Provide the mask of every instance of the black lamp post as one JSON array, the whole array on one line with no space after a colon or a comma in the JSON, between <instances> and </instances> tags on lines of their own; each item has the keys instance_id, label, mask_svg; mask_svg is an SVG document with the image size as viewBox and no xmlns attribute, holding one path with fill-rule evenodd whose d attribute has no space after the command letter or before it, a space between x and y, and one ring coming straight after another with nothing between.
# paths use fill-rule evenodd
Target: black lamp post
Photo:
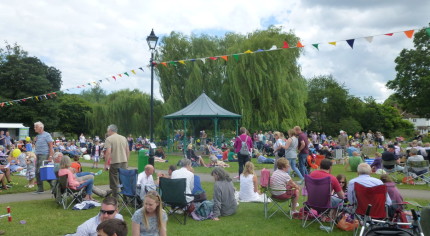
<instances>
[{"instance_id":1,"label":"black lamp post","mask_svg":"<svg viewBox=\"0 0 430 236\"><path fill-rule=\"evenodd\" d=\"M154 132L153 107L154 103L153 96L153 91L154 71L154 61L153 63L154 58L154 54L156 46L157 46L158 38L154 33L154 32L153 28L150 34L146 39L147 42L150 50L151 50L151 57L150 61L151 71L151 91L150 110L150 143L154 142Z\"/></svg>"}]
</instances>

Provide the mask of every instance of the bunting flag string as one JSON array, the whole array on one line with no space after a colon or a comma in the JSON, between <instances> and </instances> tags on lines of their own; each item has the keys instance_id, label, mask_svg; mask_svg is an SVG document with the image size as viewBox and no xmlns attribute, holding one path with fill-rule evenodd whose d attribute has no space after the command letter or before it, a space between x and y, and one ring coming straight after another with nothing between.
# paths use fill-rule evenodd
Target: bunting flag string
<instances>
[{"instance_id":1,"label":"bunting flag string","mask_svg":"<svg viewBox=\"0 0 430 236\"><path fill-rule=\"evenodd\" d=\"M175 61L152 62L154 63L163 65L165 67L169 67L169 65L175 66L179 64L185 65L189 62L200 61L205 64L207 59L210 59L211 61L215 61L219 58L223 59L224 61L228 61L229 57L233 57L237 63L239 61L239 57L246 54L252 54L261 52L265 52L281 50L288 49L302 48L306 47L299 40L295 46L290 46L287 41L283 41L281 49L274 45L269 49L265 50L263 49L259 49L255 51L250 50L246 50L245 52L226 55L205 57L201 58L187 59L183 59ZM367 42L372 43L374 38L380 36L392 36L395 34L402 33L408 38L412 38L416 30L420 29L412 29L408 30L375 35L348 39L332 41L326 42L331 45L337 46L339 42L345 41L353 50L354 48L354 44L357 39L365 39ZM319 46L324 43L313 43L311 44L316 50L320 50ZM430 36L430 28L424 28L429 36Z\"/></svg>"},{"instance_id":2,"label":"bunting flag string","mask_svg":"<svg viewBox=\"0 0 430 236\"><path fill-rule=\"evenodd\" d=\"M77 85L72 87L57 91L46 93L47 94L36 95L24 98L7 101L0 102L0 108L11 106L21 103L30 101L34 101L38 102L50 99L57 97L57 93L62 92L66 92L76 88L80 88L78 89L99 85L105 81L109 82L111 81L107 76L105 79L101 79L96 81L92 81L85 84ZM123 79L127 77L123 76L124 75L125 75L130 78L130 75L128 71L116 75L119 77L113 76L110 77L114 79L115 82L121 78ZM136 69L129 70L133 75L137 75ZM137 68L143 72L145 72L144 71L143 67L142 67Z\"/></svg>"}]
</instances>

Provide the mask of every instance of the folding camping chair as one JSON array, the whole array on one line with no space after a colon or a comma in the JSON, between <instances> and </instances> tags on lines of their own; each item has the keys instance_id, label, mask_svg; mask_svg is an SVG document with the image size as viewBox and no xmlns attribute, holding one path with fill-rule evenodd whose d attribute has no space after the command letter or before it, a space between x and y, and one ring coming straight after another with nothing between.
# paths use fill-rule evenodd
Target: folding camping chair
<instances>
[{"instance_id":1,"label":"folding camping chair","mask_svg":"<svg viewBox=\"0 0 430 236\"><path fill-rule=\"evenodd\" d=\"M173 216L180 224L186 224L187 213L189 206L190 208L191 203L187 202L186 195L187 197L186 190L186 178L173 179L167 178L159 178L159 190L163 204L163 208L168 212L169 216ZM183 211L183 220L182 222L176 213L181 212L179 211Z\"/></svg>"},{"instance_id":2,"label":"folding camping chair","mask_svg":"<svg viewBox=\"0 0 430 236\"><path fill-rule=\"evenodd\" d=\"M295 189L288 189L290 190L282 189L274 189L270 187L270 171L266 169L261 170L260 184L261 188L264 195L264 209L265 217L266 219L270 218L278 212L278 211L283 213L287 218L291 219L292 217L291 211L289 210L291 207L291 198L289 199L278 199L273 197L272 191L295 191ZM272 214L270 212L273 210Z\"/></svg>"},{"instance_id":3,"label":"folding camping chair","mask_svg":"<svg viewBox=\"0 0 430 236\"><path fill-rule=\"evenodd\" d=\"M331 206L332 189L331 182L331 178L328 176L324 178L317 179L313 178L308 175L305 175L305 186L308 193L307 200L304 204L304 212L307 212L306 217L303 218L303 228L307 227L316 221L320 224L321 228L325 229L327 233L331 232L335 224L335 219L331 216L336 216L343 202L342 200L337 206ZM328 229L323 223L323 216L327 218L329 225ZM335 211L334 215L330 212L333 210ZM306 223L309 218L310 222ZM317 212L315 215L315 211Z\"/></svg>"},{"instance_id":4,"label":"folding camping chair","mask_svg":"<svg viewBox=\"0 0 430 236\"><path fill-rule=\"evenodd\" d=\"M428 159L423 161L409 161L406 163L405 170L406 175L409 176L413 177L415 179L420 180L428 184L430 184L430 170L429 163Z\"/></svg>"},{"instance_id":5,"label":"folding camping chair","mask_svg":"<svg viewBox=\"0 0 430 236\"><path fill-rule=\"evenodd\" d=\"M354 187L356 202L355 206L354 215L358 218L360 222L363 222L366 211L369 204L373 205L367 215L375 219L384 220L388 220L388 208L386 205L387 190L385 185L380 185L372 187L366 187L358 183L354 183ZM358 232L356 230L355 234Z\"/></svg>"},{"instance_id":6,"label":"folding camping chair","mask_svg":"<svg viewBox=\"0 0 430 236\"><path fill-rule=\"evenodd\" d=\"M135 210L141 207L141 202L138 194L136 190L137 188L137 178L138 174L137 169L128 170L126 169L119 169L119 176L120 184L118 187L122 190L119 192L120 200L120 205L119 212L125 208L129 213L132 216Z\"/></svg>"},{"instance_id":7,"label":"folding camping chair","mask_svg":"<svg viewBox=\"0 0 430 236\"><path fill-rule=\"evenodd\" d=\"M403 173L402 172L397 170L397 165L398 167L397 161L395 160L386 161L382 160L382 168L397 184L399 181L398 174L402 174L402 178L403 177ZM390 169L386 168L385 167L385 166L392 166L394 167Z\"/></svg>"},{"instance_id":8,"label":"folding camping chair","mask_svg":"<svg viewBox=\"0 0 430 236\"><path fill-rule=\"evenodd\" d=\"M56 197L58 203L63 206L64 209L68 209L73 204L82 202L84 197L85 192L84 191L85 187L83 187L79 189L73 189L68 186L68 175L58 176L58 183L57 188L59 188L59 191L56 191L56 194L60 194L62 195Z\"/></svg>"},{"instance_id":9,"label":"folding camping chair","mask_svg":"<svg viewBox=\"0 0 430 236\"><path fill-rule=\"evenodd\" d=\"M336 162L336 163L340 164L344 164L345 157L344 154L344 150L342 149L335 149L335 154L334 159Z\"/></svg>"}]
</instances>

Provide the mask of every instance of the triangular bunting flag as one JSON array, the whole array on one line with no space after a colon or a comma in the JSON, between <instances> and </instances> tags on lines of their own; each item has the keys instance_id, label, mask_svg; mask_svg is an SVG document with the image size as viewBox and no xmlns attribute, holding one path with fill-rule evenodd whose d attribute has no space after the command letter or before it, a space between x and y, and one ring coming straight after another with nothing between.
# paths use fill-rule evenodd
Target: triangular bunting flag
<instances>
[{"instance_id":1,"label":"triangular bunting flag","mask_svg":"<svg viewBox=\"0 0 430 236\"><path fill-rule=\"evenodd\" d=\"M388 33L386 34L383 35L389 36L393 36L394 33Z\"/></svg>"},{"instance_id":2,"label":"triangular bunting flag","mask_svg":"<svg viewBox=\"0 0 430 236\"><path fill-rule=\"evenodd\" d=\"M135 70L131 70L132 73L136 75L136 74Z\"/></svg>"},{"instance_id":3,"label":"triangular bunting flag","mask_svg":"<svg viewBox=\"0 0 430 236\"><path fill-rule=\"evenodd\" d=\"M129 74L126 72L123 73L128 77L129 77Z\"/></svg>"},{"instance_id":4,"label":"triangular bunting flag","mask_svg":"<svg viewBox=\"0 0 430 236\"><path fill-rule=\"evenodd\" d=\"M167 67L167 63L165 62L161 62L161 64L165 66L166 67Z\"/></svg>"},{"instance_id":5,"label":"triangular bunting flag","mask_svg":"<svg viewBox=\"0 0 430 236\"><path fill-rule=\"evenodd\" d=\"M213 60L217 60L219 58L215 57L209 57L209 59Z\"/></svg>"},{"instance_id":6,"label":"triangular bunting flag","mask_svg":"<svg viewBox=\"0 0 430 236\"><path fill-rule=\"evenodd\" d=\"M122 74L118 74L119 77L122 77Z\"/></svg>"},{"instance_id":7,"label":"triangular bunting flag","mask_svg":"<svg viewBox=\"0 0 430 236\"><path fill-rule=\"evenodd\" d=\"M77 86L77 88L80 88L80 86Z\"/></svg>"},{"instance_id":8,"label":"triangular bunting flag","mask_svg":"<svg viewBox=\"0 0 430 236\"><path fill-rule=\"evenodd\" d=\"M38 102L39 100L39 99L36 95L35 98Z\"/></svg>"},{"instance_id":9,"label":"triangular bunting flag","mask_svg":"<svg viewBox=\"0 0 430 236\"><path fill-rule=\"evenodd\" d=\"M143 73L144 71L142 67L141 67L139 67L140 71L141 69ZM155 63L155 65L156 65L156 64Z\"/></svg>"},{"instance_id":10,"label":"triangular bunting flag","mask_svg":"<svg viewBox=\"0 0 430 236\"><path fill-rule=\"evenodd\" d=\"M329 44L336 46L336 43L338 42L329 42Z\"/></svg>"},{"instance_id":11,"label":"triangular bunting flag","mask_svg":"<svg viewBox=\"0 0 430 236\"><path fill-rule=\"evenodd\" d=\"M346 41L351 48L353 49L353 47L355 39L348 39L350 40L346 40Z\"/></svg>"},{"instance_id":12,"label":"triangular bunting flag","mask_svg":"<svg viewBox=\"0 0 430 236\"><path fill-rule=\"evenodd\" d=\"M109 82L110 82L110 79L108 78L105 79Z\"/></svg>"},{"instance_id":13,"label":"triangular bunting flag","mask_svg":"<svg viewBox=\"0 0 430 236\"><path fill-rule=\"evenodd\" d=\"M287 42L285 40L283 43L283 47L281 48L289 48L289 46Z\"/></svg>"},{"instance_id":14,"label":"triangular bunting flag","mask_svg":"<svg viewBox=\"0 0 430 236\"><path fill-rule=\"evenodd\" d=\"M189 59L189 61L196 61L196 59Z\"/></svg>"},{"instance_id":15,"label":"triangular bunting flag","mask_svg":"<svg viewBox=\"0 0 430 236\"><path fill-rule=\"evenodd\" d=\"M429 37L430 37L430 28L426 28L426 32Z\"/></svg>"},{"instance_id":16,"label":"triangular bunting flag","mask_svg":"<svg viewBox=\"0 0 430 236\"><path fill-rule=\"evenodd\" d=\"M92 86L90 85L92 84L88 83L89 86Z\"/></svg>"},{"instance_id":17,"label":"triangular bunting flag","mask_svg":"<svg viewBox=\"0 0 430 236\"><path fill-rule=\"evenodd\" d=\"M248 50L243 53L249 53L247 54L252 53L254 53L250 50Z\"/></svg>"},{"instance_id":18,"label":"triangular bunting flag","mask_svg":"<svg viewBox=\"0 0 430 236\"><path fill-rule=\"evenodd\" d=\"M304 47L301 43L299 40L296 46L297 47Z\"/></svg>"},{"instance_id":19,"label":"triangular bunting flag","mask_svg":"<svg viewBox=\"0 0 430 236\"><path fill-rule=\"evenodd\" d=\"M102 83L102 80L99 80L100 83Z\"/></svg>"},{"instance_id":20,"label":"triangular bunting flag","mask_svg":"<svg viewBox=\"0 0 430 236\"><path fill-rule=\"evenodd\" d=\"M312 44L312 46L313 46L318 50L319 50L318 46L320 45L318 44Z\"/></svg>"},{"instance_id":21,"label":"triangular bunting flag","mask_svg":"<svg viewBox=\"0 0 430 236\"><path fill-rule=\"evenodd\" d=\"M236 61L239 61L239 55L238 54L234 54L233 56Z\"/></svg>"},{"instance_id":22,"label":"triangular bunting flag","mask_svg":"<svg viewBox=\"0 0 430 236\"><path fill-rule=\"evenodd\" d=\"M373 39L373 36L367 36L369 37L365 37L366 41L369 41L367 42L372 43Z\"/></svg>"},{"instance_id":23,"label":"triangular bunting flag","mask_svg":"<svg viewBox=\"0 0 430 236\"><path fill-rule=\"evenodd\" d=\"M171 61L169 62L170 64L175 66L176 64L176 62L175 61Z\"/></svg>"},{"instance_id":24,"label":"triangular bunting flag","mask_svg":"<svg viewBox=\"0 0 430 236\"><path fill-rule=\"evenodd\" d=\"M204 64L205 64L206 58L202 58L200 59L203 63Z\"/></svg>"},{"instance_id":25,"label":"triangular bunting flag","mask_svg":"<svg viewBox=\"0 0 430 236\"><path fill-rule=\"evenodd\" d=\"M179 60L178 62L185 65L185 61L183 60Z\"/></svg>"},{"instance_id":26,"label":"triangular bunting flag","mask_svg":"<svg viewBox=\"0 0 430 236\"><path fill-rule=\"evenodd\" d=\"M405 35L409 38L413 38L412 37L414 33L414 30L407 30L409 31L404 31Z\"/></svg>"},{"instance_id":27,"label":"triangular bunting flag","mask_svg":"<svg viewBox=\"0 0 430 236\"><path fill-rule=\"evenodd\" d=\"M265 50L261 49L259 49L255 52L263 52Z\"/></svg>"},{"instance_id":28,"label":"triangular bunting flag","mask_svg":"<svg viewBox=\"0 0 430 236\"><path fill-rule=\"evenodd\" d=\"M219 57L223 59L223 60L228 61L228 56L221 56Z\"/></svg>"},{"instance_id":29,"label":"triangular bunting flag","mask_svg":"<svg viewBox=\"0 0 430 236\"><path fill-rule=\"evenodd\" d=\"M114 76L111 77L116 81L116 77Z\"/></svg>"},{"instance_id":30,"label":"triangular bunting flag","mask_svg":"<svg viewBox=\"0 0 430 236\"><path fill-rule=\"evenodd\" d=\"M274 45L268 50L277 50L277 47L278 46Z\"/></svg>"}]
</instances>

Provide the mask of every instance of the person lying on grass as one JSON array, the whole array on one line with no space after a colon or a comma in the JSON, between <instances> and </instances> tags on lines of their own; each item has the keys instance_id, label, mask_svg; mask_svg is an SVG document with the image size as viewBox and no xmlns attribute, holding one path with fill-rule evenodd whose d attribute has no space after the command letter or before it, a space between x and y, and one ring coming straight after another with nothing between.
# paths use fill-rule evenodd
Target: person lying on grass
<instances>
[{"instance_id":1,"label":"person lying on grass","mask_svg":"<svg viewBox=\"0 0 430 236\"><path fill-rule=\"evenodd\" d=\"M214 206L213 211L214 216L213 220L218 221L220 216L227 216L235 214L237 207L237 203L235 197L235 190L233 185L232 180L227 172L223 168L219 167L215 167L210 174L214 177L215 182L214 186L213 197Z\"/></svg>"}]
</instances>

